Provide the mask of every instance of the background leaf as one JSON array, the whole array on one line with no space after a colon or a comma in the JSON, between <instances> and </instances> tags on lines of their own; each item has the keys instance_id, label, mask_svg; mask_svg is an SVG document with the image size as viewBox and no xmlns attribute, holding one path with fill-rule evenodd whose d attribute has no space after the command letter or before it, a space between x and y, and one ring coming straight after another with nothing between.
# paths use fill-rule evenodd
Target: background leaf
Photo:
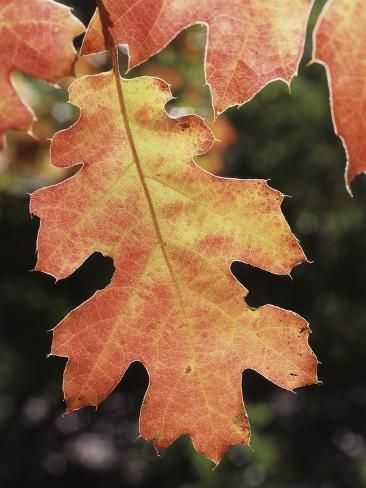
<instances>
[{"instance_id":1,"label":"background leaf","mask_svg":"<svg viewBox=\"0 0 366 488\"><path fill-rule=\"evenodd\" d=\"M322 62L326 66L330 91L330 99L333 121L336 133L342 138L347 156L347 163L345 175L347 187L358 174L366 171L366 159L365 155L366 147L366 124L364 120L366 92L366 62L364 53L366 42L366 12L363 1L358 0L330 0L319 19L314 32L314 61Z\"/></svg>"},{"instance_id":2,"label":"background leaf","mask_svg":"<svg viewBox=\"0 0 366 488\"><path fill-rule=\"evenodd\" d=\"M206 0L198 3L194 0L182 2L178 0L150 0L142 2L103 0L105 15L108 19L108 30L115 44L127 44L129 49L129 69L145 61L162 49L182 30L193 24L202 23L208 26L207 52L205 62L207 82L211 88L215 113L221 113L229 107L247 102L270 81L281 79L289 83L296 73L304 45L306 27L313 0L281 0L274 2L264 2L260 0L237 0L229 2L222 0ZM96 53L106 49L98 10L88 28L82 49L82 54Z\"/></svg>"}]
</instances>

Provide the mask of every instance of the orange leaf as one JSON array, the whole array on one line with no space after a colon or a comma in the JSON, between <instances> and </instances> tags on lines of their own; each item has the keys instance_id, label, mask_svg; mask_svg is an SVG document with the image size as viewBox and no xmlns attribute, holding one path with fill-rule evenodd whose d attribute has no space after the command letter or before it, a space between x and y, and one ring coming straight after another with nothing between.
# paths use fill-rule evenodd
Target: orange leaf
<instances>
[{"instance_id":1,"label":"orange leaf","mask_svg":"<svg viewBox=\"0 0 366 488\"><path fill-rule=\"evenodd\" d=\"M347 154L346 179L347 189L354 178L359 174L366 171L366 123L365 118L366 96L366 61L365 57L366 37L366 14L365 3L361 0L329 0L319 19L314 32L314 60L322 63L326 66L329 86L333 121L336 133L341 137Z\"/></svg>"},{"instance_id":2,"label":"orange leaf","mask_svg":"<svg viewBox=\"0 0 366 488\"><path fill-rule=\"evenodd\" d=\"M112 257L116 269L111 283L69 314L54 330L52 354L69 357L64 378L64 389L68 410L100 404L116 386L132 362L141 360L149 374L150 382L141 412L140 433L159 447L167 446L183 433L190 435L197 449L217 463L232 444L249 442L249 426L242 399L241 382L243 369L254 369L279 386L290 390L316 381L316 360L307 343L309 330L306 321L295 314L268 304L254 311L242 301L242 295L248 293L229 272L232 260L237 259L275 273L286 274L305 257L279 210L283 196L261 180L240 181L216 177L198 168L191 157L206 152L214 142L212 134L199 117L193 115L174 119L165 114L164 105L172 98L168 86L161 80L148 77L126 80L109 72L79 79L70 87L70 101L81 109L80 119L74 126L55 135L51 145L52 163L60 168L83 164L78 173L62 183L35 192L31 199L31 212L42 218L38 240L38 269L60 279L72 274L95 250Z\"/></svg>"},{"instance_id":3,"label":"orange leaf","mask_svg":"<svg viewBox=\"0 0 366 488\"><path fill-rule=\"evenodd\" d=\"M72 44L73 38L84 31L84 26L71 14L70 9L51 0L0 0L0 144L0 150L4 145L4 133L8 130L29 130L33 119L33 113L20 99L11 81L11 74L15 71L21 71L45 81L54 82L70 73L75 59L75 51Z\"/></svg>"},{"instance_id":4,"label":"orange leaf","mask_svg":"<svg viewBox=\"0 0 366 488\"><path fill-rule=\"evenodd\" d=\"M146 60L166 46L178 33L192 24L203 23L207 26L208 36L206 59L207 81L211 88L215 111L219 113L234 105L245 103L269 82L279 78L289 83L297 71L305 40L305 31L313 0L282 0L265 2L261 0L184 0L147 0L141 1L121 0L117 2L113 0L103 0L103 5L108 15L109 32L115 44L127 44L129 48L129 68L132 68ZM82 48L82 54L89 54L106 50L100 18L97 11L88 29Z\"/></svg>"}]
</instances>

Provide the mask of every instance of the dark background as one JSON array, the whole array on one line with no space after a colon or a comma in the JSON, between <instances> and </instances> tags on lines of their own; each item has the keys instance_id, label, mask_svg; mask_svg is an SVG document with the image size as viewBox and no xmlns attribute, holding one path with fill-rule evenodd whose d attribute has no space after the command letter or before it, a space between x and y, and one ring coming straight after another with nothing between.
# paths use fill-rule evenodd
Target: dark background
<instances>
[{"instance_id":1,"label":"dark background","mask_svg":"<svg viewBox=\"0 0 366 488\"><path fill-rule=\"evenodd\" d=\"M365 369L366 326L365 321L366 181L363 175L353 184L354 198L349 198L344 185L345 152L331 124L325 69L318 64L305 67L311 56L311 30L324 1L317 1L311 19L307 44L299 75L293 81L290 96L284 83L276 82L269 85L244 107L231 109L225 115L237 132L237 143L227 146L224 156L225 175L243 178L270 178L270 185L293 197L285 200L282 210L312 263L301 265L292 272L293 280L277 276L237 263L233 265L234 272L250 291L248 302L253 306L271 303L297 312L309 320L313 333L309 340L321 363L318 373L324 385L299 389L296 395L279 389L251 370L244 373L244 383L247 407L252 426L252 449L234 446L217 469L194 451L188 438L181 438L158 457L149 443L137 438L139 409L148 381L147 373L140 364L132 365L116 390L96 411L90 408L64 417L61 384L65 359L46 357L50 349L51 334L47 332L73 308L108 283L113 272L112 261L95 254L71 277L57 284L47 275L28 272L35 264L35 248L38 220L29 216L27 192L61 178L48 171L48 138L56 129L69 125L75 113L65 110L66 92L27 78L19 79L39 97L34 107L38 117L37 129L41 135L37 142L25 135L9 134L9 148L0 160L0 203L1 235L0 313L1 323L0 354L0 487L11 487L34 481L40 486L62 487L86 484L90 487L145 487L214 488L219 487L322 488L366 486L365 429L366 386ZM166 73L172 79L177 108L188 103L198 114L207 115L208 91L203 85L203 27L192 27L143 68L133 71L129 75ZM94 9L93 1L80 0L63 2L76 7L75 13L86 23ZM53 121L46 119L52 107Z\"/></svg>"}]
</instances>

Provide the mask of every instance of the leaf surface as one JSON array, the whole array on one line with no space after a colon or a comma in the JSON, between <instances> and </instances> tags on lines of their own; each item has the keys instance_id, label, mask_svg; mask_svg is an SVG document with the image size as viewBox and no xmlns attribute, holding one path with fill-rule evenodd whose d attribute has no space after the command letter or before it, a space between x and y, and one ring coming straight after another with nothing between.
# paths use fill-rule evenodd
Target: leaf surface
<instances>
[{"instance_id":1,"label":"leaf surface","mask_svg":"<svg viewBox=\"0 0 366 488\"><path fill-rule=\"evenodd\" d=\"M346 181L347 187L357 175L366 171L366 59L365 55L366 41L366 14L365 3L361 0L329 0L320 17L314 32L314 60L322 63L326 66L329 86L333 120L336 132L342 139L347 154Z\"/></svg>"},{"instance_id":2,"label":"leaf surface","mask_svg":"<svg viewBox=\"0 0 366 488\"><path fill-rule=\"evenodd\" d=\"M119 0L103 0L103 4L109 23L109 32L115 44L127 44L129 48L129 69L145 61L163 48L181 31L192 24L203 23L207 26L208 35L206 59L206 79L211 88L215 112L219 113L231 106L247 102L270 81L281 79L289 83L297 71L305 40L305 31L313 0L277 0L273 1L253 0L184 0ZM106 49L101 20L97 11L88 29L82 48L82 54L88 54L102 51Z\"/></svg>"},{"instance_id":3,"label":"leaf surface","mask_svg":"<svg viewBox=\"0 0 366 488\"><path fill-rule=\"evenodd\" d=\"M61 279L71 274L96 250L114 259L115 271L111 283L69 314L54 330L52 354L68 357L63 387L69 411L102 402L116 386L132 362L141 361L151 378L141 412L140 433L158 448L167 446L182 434L189 434L198 450L217 463L232 444L249 442L249 425L243 404L241 388L242 372L251 367L279 386L289 389L316 382L316 358L308 347L308 323L294 313L269 305L253 310L241 298L248 293L230 273L231 261L239 260L278 274L288 274L292 267L306 258L279 210L283 196L261 180L232 180L216 177L198 168L191 158L207 151L213 143L212 133L197 115L171 119L163 108L172 96L168 87L162 80L147 77L125 80L108 73L80 78L70 87L70 101L81 109L80 119L74 126L55 135L51 145L52 164L61 167L83 164L78 173L62 183L35 192L31 199L31 212L42 218L38 240L38 269Z\"/></svg>"},{"instance_id":4,"label":"leaf surface","mask_svg":"<svg viewBox=\"0 0 366 488\"><path fill-rule=\"evenodd\" d=\"M84 31L84 26L71 13L70 9L50 0L0 0L0 144L0 150L4 145L4 133L9 130L29 130L33 120L33 112L21 101L11 80L11 74L15 71L20 71L45 81L54 82L71 73L76 53L73 46L72 39Z\"/></svg>"}]
</instances>

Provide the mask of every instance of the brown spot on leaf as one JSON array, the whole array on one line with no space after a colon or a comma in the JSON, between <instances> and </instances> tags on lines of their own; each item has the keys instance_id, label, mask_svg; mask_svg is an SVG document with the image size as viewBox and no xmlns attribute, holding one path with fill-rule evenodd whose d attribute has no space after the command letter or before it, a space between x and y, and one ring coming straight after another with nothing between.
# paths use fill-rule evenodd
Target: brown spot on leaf
<instances>
[{"instance_id":1,"label":"brown spot on leaf","mask_svg":"<svg viewBox=\"0 0 366 488\"><path fill-rule=\"evenodd\" d=\"M241 423L243 420L243 415L241 414L239 414L235 416L234 419L234 423L237 424Z\"/></svg>"},{"instance_id":2,"label":"brown spot on leaf","mask_svg":"<svg viewBox=\"0 0 366 488\"><path fill-rule=\"evenodd\" d=\"M181 125L180 123L181 129L183 131L190 128L190 124L188 123L182 123Z\"/></svg>"},{"instance_id":3,"label":"brown spot on leaf","mask_svg":"<svg viewBox=\"0 0 366 488\"><path fill-rule=\"evenodd\" d=\"M148 124L151 120L151 116L152 108L150 105L146 104L142 106L134 113L134 116L136 120L139 124L144 125Z\"/></svg>"}]
</instances>

